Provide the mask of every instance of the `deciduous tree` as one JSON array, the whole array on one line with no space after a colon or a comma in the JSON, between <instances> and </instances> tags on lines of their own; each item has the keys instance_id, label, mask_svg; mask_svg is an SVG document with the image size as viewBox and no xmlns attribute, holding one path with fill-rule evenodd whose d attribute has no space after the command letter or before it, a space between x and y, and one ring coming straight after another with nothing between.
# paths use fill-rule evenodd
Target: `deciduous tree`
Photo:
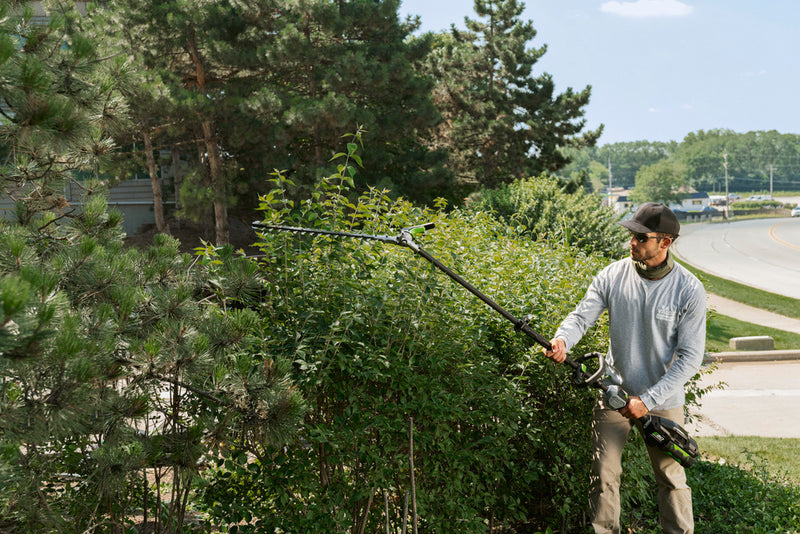
<instances>
[{"instance_id":1,"label":"deciduous tree","mask_svg":"<svg viewBox=\"0 0 800 534\"><path fill-rule=\"evenodd\" d=\"M651 165L644 166L636 174L636 185L631 196L634 203L655 202L662 202L666 204L673 201L679 201L682 197L681 188L686 182L686 167L679 162L668 160L662 160Z\"/></svg>"}]
</instances>

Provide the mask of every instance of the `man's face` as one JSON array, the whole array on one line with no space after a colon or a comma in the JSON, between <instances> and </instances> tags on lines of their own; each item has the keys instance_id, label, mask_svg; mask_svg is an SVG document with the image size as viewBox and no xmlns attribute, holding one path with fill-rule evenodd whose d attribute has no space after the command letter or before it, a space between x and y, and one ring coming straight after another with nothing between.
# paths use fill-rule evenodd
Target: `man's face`
<instances>
[{"instance_id":1,"label":"man's face","mask_svg":"<svg viewBox=\"0 0 800 534\"><path fill-rule=\"evenodd\" d=\"M659 237L654 233L650 233L644 234L632 232L629 244L630 246L630 253L633 260L646 263L662 254L661 244L663 240L668 238Z\"/></svg>"}]
</instances>

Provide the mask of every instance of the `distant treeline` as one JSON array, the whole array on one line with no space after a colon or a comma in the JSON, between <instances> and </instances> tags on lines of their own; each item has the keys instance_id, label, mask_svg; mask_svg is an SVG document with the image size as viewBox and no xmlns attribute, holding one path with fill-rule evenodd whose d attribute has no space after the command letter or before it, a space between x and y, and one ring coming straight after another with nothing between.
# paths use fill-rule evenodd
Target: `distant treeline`
<instances>
[{"instance_id":1,"label":"distant treeline","mask_svg":"<svg viewBox=\"0 0 800 534\"><path fill-rule=\"evenodd\" d=\"M595 187L609 186L609 176L612 187L635 188L637 174L641 169L658 163L662 165L669 164L676 169L681 184L706 192L725 191L726 167L729 191L769 191L771 182L773 191L800 190L800 135L780 133L776 131L756 131L740 133L725 129L691 132L680 142L664 142L636 141L610 144L599 147L585 148L573 154L573 163L565 170L572 174L583 173Z\"/></svg>"}]
</instances>

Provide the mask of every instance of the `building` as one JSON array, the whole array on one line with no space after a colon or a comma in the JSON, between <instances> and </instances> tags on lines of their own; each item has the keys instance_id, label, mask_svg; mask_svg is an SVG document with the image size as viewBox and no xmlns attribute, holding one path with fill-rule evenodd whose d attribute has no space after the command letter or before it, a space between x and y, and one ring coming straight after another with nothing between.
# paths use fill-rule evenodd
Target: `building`
<instances>
[{"instance_id":1,"label":"building","mask_svg":"<svg viewBox=\"0 0 800 534\"><path fill-rule=\"evenodd\" d=\"M688 213L696 213L705 211L711 208L710 204L711 200L708 194L704 192L691 191L685 198L683 198L680 204L676 203L672 203L670 207L674 211L679 210Z\"/></svg>"}]
</instances>

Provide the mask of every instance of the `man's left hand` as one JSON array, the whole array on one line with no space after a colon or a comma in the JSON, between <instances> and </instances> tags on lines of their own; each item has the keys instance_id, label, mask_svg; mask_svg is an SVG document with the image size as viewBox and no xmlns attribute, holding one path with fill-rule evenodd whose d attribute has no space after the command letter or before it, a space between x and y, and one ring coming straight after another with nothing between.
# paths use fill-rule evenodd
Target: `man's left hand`
<instances>
[{"instance_id":1,"label":"man's left hand","mask_svg":"<svg viewBox=\"0 0 800 534\"><path fill-rule=\"evenodd\" d=\"M649 410L641 400L639 396L631 396L627 405L619 411L622 415L630 419L637 419L647 414Z\"/></svg>"}]
</instances>

